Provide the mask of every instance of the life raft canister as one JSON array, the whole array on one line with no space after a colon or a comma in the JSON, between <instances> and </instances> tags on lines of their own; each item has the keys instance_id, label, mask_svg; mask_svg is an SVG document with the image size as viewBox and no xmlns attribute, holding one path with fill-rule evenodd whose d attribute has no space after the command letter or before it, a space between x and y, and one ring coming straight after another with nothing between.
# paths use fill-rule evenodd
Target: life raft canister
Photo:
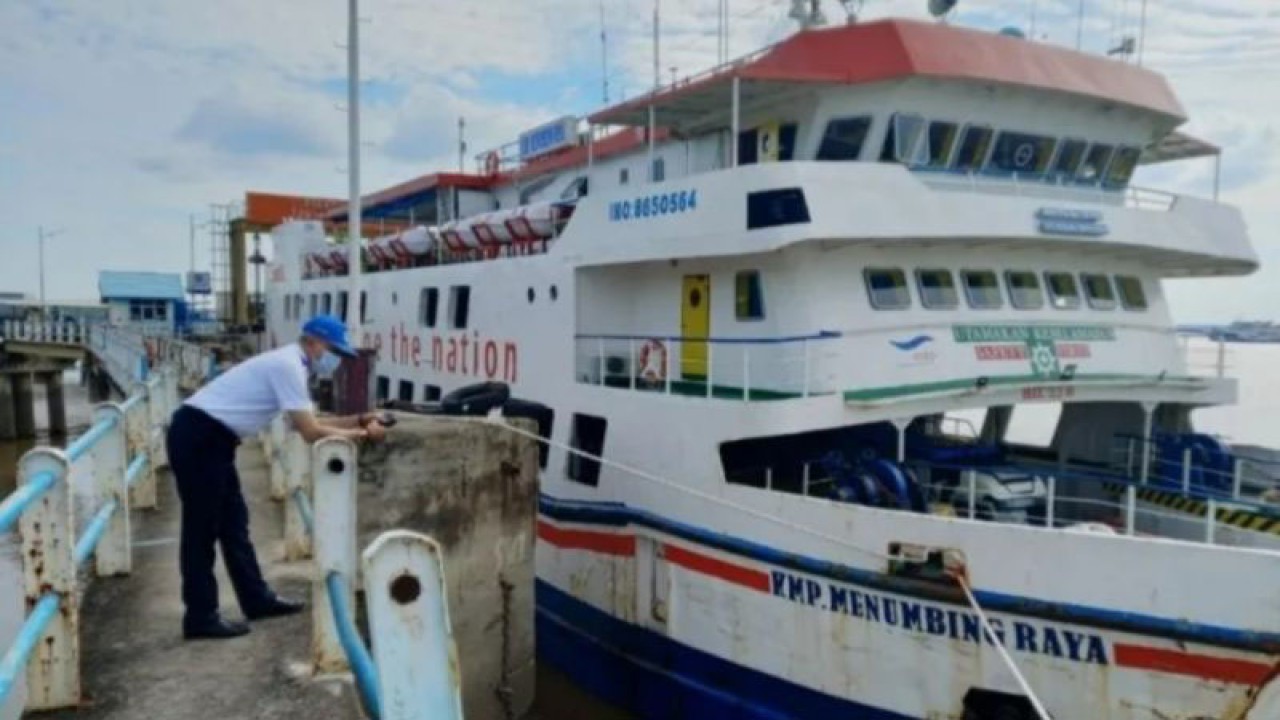
<instances>
[{"instance_id":1,"label":"life raft canister","mask_svg":"<svg viewBox=\"0 0 1280 720\"><path fill-rule=\"evenodd\" d=\"M639 353L640 377L645 380L653 382L663 381L666 377L667 367L667 351L663 341L652 339L645 342Z\"/></svg>"}]
</instances>

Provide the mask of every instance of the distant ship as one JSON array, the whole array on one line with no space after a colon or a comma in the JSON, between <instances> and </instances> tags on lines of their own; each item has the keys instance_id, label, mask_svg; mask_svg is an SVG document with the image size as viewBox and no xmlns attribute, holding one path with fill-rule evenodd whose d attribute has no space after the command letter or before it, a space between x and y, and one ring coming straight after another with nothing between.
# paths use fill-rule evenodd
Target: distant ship
<instances>
[{"instance_id":1,"label":"distant ship","mask_svg":"<svg viewBox=\"0 0 1280 720\"><path fill-rule=\"evenodd\" d=\"M1280 325L1270 321L1235 321L1229 325L1212 330L1209 335L1211 338L1232 342L1264 343L1280 343Z\"/></svg>"}]
</instances>

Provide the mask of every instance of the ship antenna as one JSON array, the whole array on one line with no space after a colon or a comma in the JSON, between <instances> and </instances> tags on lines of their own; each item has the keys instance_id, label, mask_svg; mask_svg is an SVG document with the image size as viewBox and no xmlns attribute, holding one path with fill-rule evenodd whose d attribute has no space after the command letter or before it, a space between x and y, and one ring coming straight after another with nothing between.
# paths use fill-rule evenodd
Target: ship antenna
<instances>
[{"instance_id":1,"label":"ship antenna","mask_svg":"<svg viewBox=\"0 0 1280 720\"><path fill-rule=\"evenodd\" d=\"M599 7L600 36L601 46L601 61L603 101L606 106L609 102L609 85L608 62L608 44L606 28L604 0L599 0Z\"/></svg>"},{"instance_id":2,"label":"ship antenna","mask_svg":"<svg viewBox=\"0 0 1280 720\"><path fill-rule=\"evenodd\" d=\"M653 9L653 84L655 92L661 83L660 68L660 0L654 0Z\"/></svg>"}]
</instances>

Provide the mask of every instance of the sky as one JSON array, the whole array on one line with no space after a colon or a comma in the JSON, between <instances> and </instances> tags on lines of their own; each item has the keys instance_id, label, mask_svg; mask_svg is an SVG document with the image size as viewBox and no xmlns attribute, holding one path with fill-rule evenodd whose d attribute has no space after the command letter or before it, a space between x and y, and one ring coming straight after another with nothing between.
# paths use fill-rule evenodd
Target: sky
<instances>
[{"instance_id":1,"label":"sky","mask_svg":"<svg viewBox=\"0 0 1280 720\"><path fill-rule=\"evenodd\" d=\"M98 269L186 270L191 262L189 218L208 219L211 205L237 201L249 190L346 197L346 3L341 0L0 0L0 290L38 292L38 229L55 232L45 243L47 296L51 299L93 299ZM605 78L614 102L652 83L652 0L362 0L362 187L369 192L425 173L457 167L457 118L466 117L469 155L513 141L520 131L562 114L587 112L603 105ZM1168 288L1177 321L1204 322L1260 317L1280 320L1280 148L1280 3L1270 0L1148 0L1142 64L1166 74L1191 117L1184 130L1222 146L1221 198L1242 210L1263 268L1248 278L1174 281ZM1075 46L1080 0L961 0L950 22L976 28L1020 27L1040 41ZM661 46L663 73L690 74L715 64L717 0L662 0ZM730 0L730 53L739 56L792 32L787 0ZM1143 0L1084 0L1083 50L1102 53L1124 35L1137 33ZM1212 194L1213 162L1195 160L1141 171L1134 184L1200 196ZM927 18L926 0L866 0L859 16ZM196 268L210 267L208 231L197 228ZM825 9L834 22L843 19L838 3L828 1ZM608 39L607 59L602 62L601 27Z\"/></svg>"}]
</instances>

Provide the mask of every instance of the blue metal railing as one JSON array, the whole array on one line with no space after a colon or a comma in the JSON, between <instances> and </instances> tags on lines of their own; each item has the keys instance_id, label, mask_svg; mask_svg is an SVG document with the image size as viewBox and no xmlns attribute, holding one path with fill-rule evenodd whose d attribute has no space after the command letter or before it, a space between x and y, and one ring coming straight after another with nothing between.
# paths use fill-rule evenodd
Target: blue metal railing
<instances>
[{"instance_id":1,"label":"blue metal railing","mask_svg":"<svg viewBox=\"0 0 1280 720\"><path fill-rule=\"evenodd\" d=\"M8 496L0 505L0 534L7 533L17 522L25 510L57 484L57 476L51 472L44 472L32 478Z\"/></svg>"},{"instance_id":2,"label":"blue metal railing","mask_svg":"<svg viewBox=\"0 0 1280 720\"><path fill-rule=\"evenodd\" d=\"M352 670L359 691L367 711L373 720L378 720L381 716L381 701L378 680L377 668L355 625L353 613L347 603L348 589L346 580L340 573L332 572L326 576L326 586L334 623L342 646Z\"/></svg>"},{"instance_id":3,"label":"blue metal railing","mask_svg":"<svg viewBox=\"0 0 1280 720\"><path fill-rule=\"evenodd\" d=\"M28 659L38 643L50 621L56 616L61 600L60 594L50 592L43 595L32 610L10 649L0 660L0 705L4 702L26 667Z\"/></svg>"}]
</instances>

